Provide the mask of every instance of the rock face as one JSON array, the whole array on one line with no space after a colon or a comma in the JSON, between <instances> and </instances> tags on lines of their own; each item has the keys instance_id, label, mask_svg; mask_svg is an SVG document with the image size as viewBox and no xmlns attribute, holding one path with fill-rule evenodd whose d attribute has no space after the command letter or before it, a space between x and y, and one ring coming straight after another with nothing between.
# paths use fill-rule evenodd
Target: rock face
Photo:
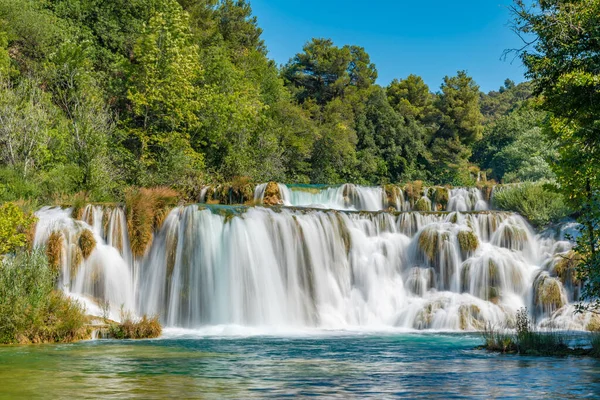
<instances>
[{"instance_id":1,"label":"rock face","mask_svg":"<svg viewBox=\"0 0 600 400\"><path fill-rule=\"evenodd\" d=\"M278 184L274 182L269 182L266 187L263 199L263 204L271 206L283 204Z\"/></svg>"}]
</instances>

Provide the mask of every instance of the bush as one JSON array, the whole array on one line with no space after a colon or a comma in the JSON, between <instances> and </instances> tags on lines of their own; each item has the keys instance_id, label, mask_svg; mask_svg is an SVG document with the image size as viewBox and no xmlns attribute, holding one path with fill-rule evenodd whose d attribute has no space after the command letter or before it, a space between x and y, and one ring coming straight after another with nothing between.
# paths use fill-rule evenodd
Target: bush
<instances>
[{"instance_id":1,"label":"bush","mask_svg":"<svg viewBox=\"0 0 600 400\"><path fill-rule=\"evenodd\" d=\"M0 169L0 202L11 201L15 201L21 199L30 199L39 197L40 193L38 186L30 179L26 178L13 169L6 167Z\"/></svg>"},{"instance_id":2,"label":"bush","mask_svg":"<svg viewBox=\"0 0 600 400\"><path fill-rule=\"evenodd\" d=\"M54 287L57 275L48 264L47 260L42 249L31 252L21 252L14 256L5 257L0 267L0 343L33 343L56 342L69 342L89 337L89 332L85 327L86 318L82 306L59 291L55 291Z\"/></svg>"},{"instance_id":3,"label":"bush","mask_svg":"<svg viewBox=\"0 0 600 400\"><path fill-rule=\"evenodd\" d=\"M0 255L11 253L22 247L26 246L32 235L32 230L35 224L35 217L31 214L24 213L15 203L6 203L0 206Z\"/></svg>"},{"instance_id":4,"label":"bush","mask_svg":"<svg viewBox=\"0 0 600 400\"><path fill-rule=\"evenodd\" d=\"M493 205L497 209L516 212L520 214L536 227L542 227L552 222L554 222L569 215L570 211L566 205L561 194L557 193L548 185L542 182L527 182L519 184L502 186L497 187L494 191L492 199Z\"/></svg>"},{"instance_id":5,"label":"bush","mask_svg":"<svg viewBox=\"0 0 600 400\"><path fill-rule=\"evenodd\" d=\"M150 318L145 315L140 319L136 321L129 315L123 315L121 316L122 322L119 324L112 323L109 328L109 336L110 336L116 339L136 339L155 338L160 336L162 332L162 327L157 317L155 316Z\"/></svg>"}]
</instances>

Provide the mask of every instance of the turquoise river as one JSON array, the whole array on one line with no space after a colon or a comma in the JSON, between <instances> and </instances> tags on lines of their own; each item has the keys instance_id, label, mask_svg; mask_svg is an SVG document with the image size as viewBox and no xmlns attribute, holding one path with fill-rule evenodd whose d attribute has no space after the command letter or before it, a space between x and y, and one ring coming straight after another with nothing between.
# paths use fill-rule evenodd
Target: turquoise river
<instances>
[{"instance_id":1,"label":"turquoise river","mask_svg":"<svg viewBox=\"0 0 600 400\"><path fill-rule=\"evenodd\" d=\"M491 354L474 348L483 342L477 333L382 333L314 332L289 334L244 336L236 332L201 334L168 329L162 338L155 340L133 341L117 341L97 340L65 345L45 345L0 347L0 398L146 399L177 398L278 398L289 397L366 398L596 398L600 397L600 361L589 358L554 358Z\"/></svg>"}]
</instances>

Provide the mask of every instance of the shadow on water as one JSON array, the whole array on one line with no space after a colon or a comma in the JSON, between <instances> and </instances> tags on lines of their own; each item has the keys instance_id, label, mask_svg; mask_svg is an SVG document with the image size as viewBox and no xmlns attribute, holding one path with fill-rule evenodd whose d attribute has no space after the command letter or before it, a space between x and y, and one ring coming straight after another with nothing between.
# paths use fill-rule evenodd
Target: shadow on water
<instances>
[{"instance_id":1,"label":"shadow on water","mask_svg":"<svg viewBox=\"0 0 600 400\"><path fill-rule=\"evenodd\" d=\"M0 347L0 398L74 397L79 398L254 398L295 396L358 397L388 397L392 396L457 398L464 397L514 397L590 398L600 395L600 361L588 358L540 358L493 354L473 349L482 342L477 334L358 334L297 337L182 337L145 341L92 341L69 345L16 346Z\"/></svg>"}]
</instances>

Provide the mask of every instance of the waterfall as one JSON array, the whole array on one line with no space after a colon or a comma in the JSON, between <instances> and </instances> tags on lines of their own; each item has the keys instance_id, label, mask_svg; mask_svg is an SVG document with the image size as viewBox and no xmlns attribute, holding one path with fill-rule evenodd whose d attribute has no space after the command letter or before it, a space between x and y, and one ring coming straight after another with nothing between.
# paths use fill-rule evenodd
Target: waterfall
<instances>
[{"instance_id":1,"label":"waterfall","mask_svg":"<svg viewBox=\"0 0 600 400\"><path fill-rule=\"evenodd\" d=\"M383 211L391 208L397 211L460 211L464 212L489 210L490 206L483 198L480 188L457 188L449 189L441 187L427 188L420 189L411 203L409 197L401 187L393 185L383 187L348 184L335 186L313 185L293 185L277 184L283 205L294 207L301 207L353 211ZM263 199L267 183L256 185L254 193L254 204L261 204ZM439 193L447 193L440 197Z\"/></svg>"},{"instance_id":2,"label":"waterfall","mask_svg":"<svg viewBox=\"0 0 600 400\"><path fill-rule=\"evenodd\" d=\"M242 207L191 205L172 209L143 257L136 259L131 254L125 214L120 207L87 206L80 221L70 217L71 209L44 208L37 212L36 246L43 246L56 231L64 238L62 245L60 287L92 308L107 301L114 319L121 307L136 314L157 314L166 326L193 328L210 325L232 324L250 326L342 329L358 327L374 329L383 328L474 330L483 329L487 324L510 325L518 308L527 306L537 324L559 323L561 327L583 329L585 322L569 313L578 286L560 279L555 268L572 246L559 234L537 235L522 217L513 213L490 211L472 212L480 200L474 191L460 191L451 195L452 208L468 207L467 213L460 210L443 213L346 211L323 209L334 204L351 209L374 206L376 197L383 209L384 191L371 188L360 193L362 188L352 185L326 188L313 192L280 186L286 204L295 203L293 208ZM78 255L78 238L82 230L92 231L97 245L87 260ZM302 202L313 205L316 200L322 208L297 208Z\"/></svg>"}]
</instances>

